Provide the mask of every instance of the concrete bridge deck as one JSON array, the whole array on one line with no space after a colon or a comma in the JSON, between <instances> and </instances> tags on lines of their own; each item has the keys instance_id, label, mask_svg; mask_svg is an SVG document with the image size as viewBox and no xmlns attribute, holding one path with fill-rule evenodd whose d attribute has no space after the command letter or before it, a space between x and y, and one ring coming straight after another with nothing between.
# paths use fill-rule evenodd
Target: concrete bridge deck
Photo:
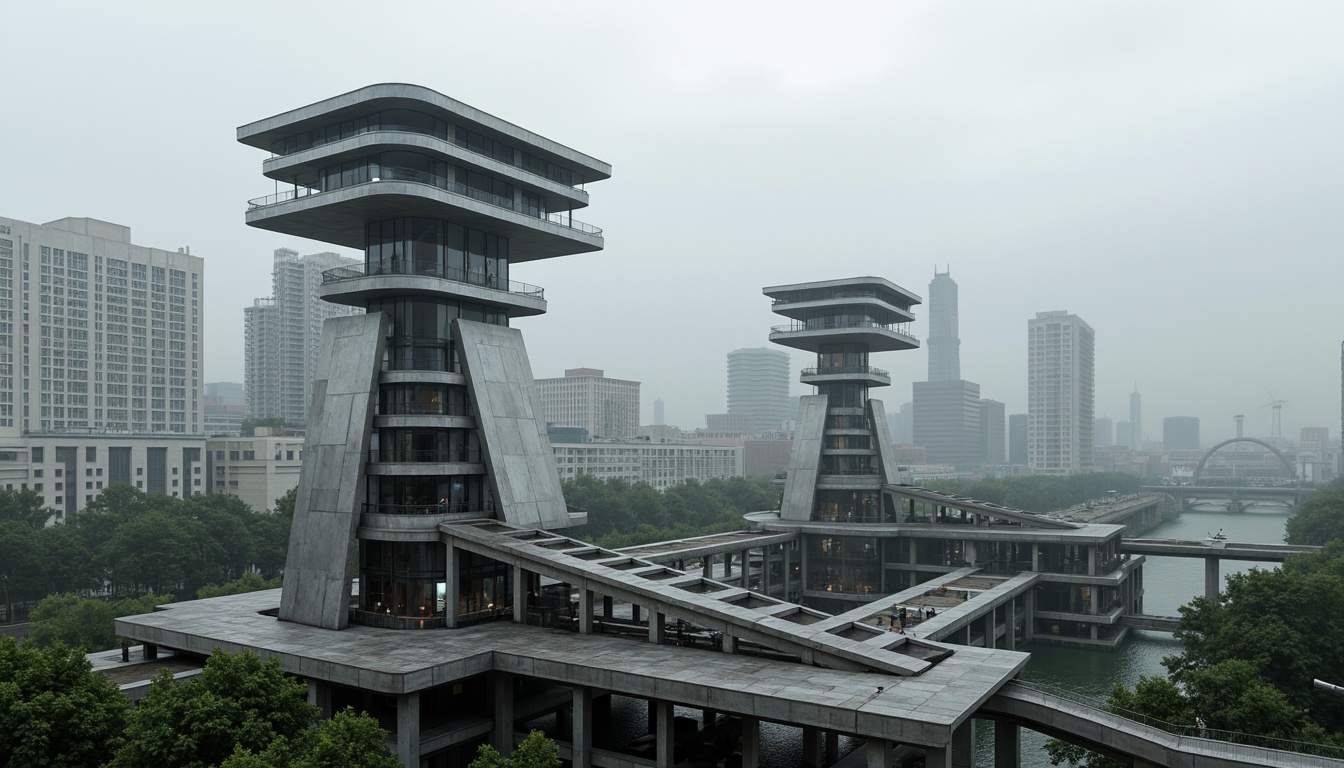
<instances>
[{"instance_id":1,"label":"concrete bridge deck","mask_svg":"<svg viewBox=\"0 0 1344 768\"><path fill-rule=\"evenodd\" d=\"M1142 538L1124 537L1118 550L1123 553L1160 556L1209 558L1248 561L1284 562L1289 556L1319 552L1323 547L1307 545L1294 545L1228 541L1211 539L1193 540Z\"/></svg>"}]
</instances>

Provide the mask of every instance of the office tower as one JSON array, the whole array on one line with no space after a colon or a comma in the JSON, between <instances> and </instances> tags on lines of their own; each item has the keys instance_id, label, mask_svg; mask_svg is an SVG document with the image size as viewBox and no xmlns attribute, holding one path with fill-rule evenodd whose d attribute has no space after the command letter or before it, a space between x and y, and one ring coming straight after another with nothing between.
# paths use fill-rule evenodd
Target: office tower
<instances>
[{"instance_id":1,"label":"office tower","mask_svg":"<svg viewBox=\"0 0 1344 768\"><path fill-rule=\"evenodd\" d=\"M765 348L743 348L727 353L727 414L745 416L747 420L747 431L754 434L778 430L791 416L789 409L789 387L790 357L787 352Z\"/></svg>"},{"instance_id":2,"label":"office tower","mask_svg":"<svg viewBox=\"0 0 1344 768\"><path fill-rule=\"evenodd\" d=\"M980 411L979 416L980 440L980 464L990 466L997 466L1005 463L1005 403L989 399L979 400Z\"/></svg>"},{"instance_id":3,"label":"office tower","mask_svg":"<svg viewBox=\"0 0 1344 768\"><path fill-rule=\"evenodd\" d=\"M912 401L907 401L899 407L898 430L893 438L897 444L914 445L914 406Z\"/></svg>"},{"instance_id":4,"label":"office tower","mask_svg":"<svg viewBox=\"0 0 1344 768\"><path fill-rule=\"evenodd\" d=\"M654 425L665 425L665 409L664 402L660 397L654 401Z\"/></svg>"},{"instance_id":5,"label":"office tower","mask_svg":"<svg viewBox=\"0 0 1344 768\"><path fill-rule=\"evenodd\" d=\"M1318 461L1323 460L1328 456L1329 448L1328 427L1303 427L1300 431L1300 439L1298 449L1298 457L1309 457Z\"/></svg>"},{"instance_id":6,"label":"office tower","mask_svg":"<svg viewBox=\"0 0 1344 768\"><path fill-rule=\"evenodd\" d=\"M1130 433L1130 423L1127 421L1120 421L1114 423L1115 431L1115 438L1114 445L1121 447L1128 448L1131 446Z\"/></svg>"},{"instance_id":7,"label":"office tower","mask_svg":"<svg viewBox=\"0 0 1344 768\"><path fill-rule=\"evenodd\" d=\"M950 276L950 272L938 273L935 267L935 275L929 286L928 314L930 331L927 342L928 356L928 381L951 381L960 379L958 302L958 285Z\"/></svg>"},{"instance_id":8,"label":"office tower","mask_svg":"<svg viewBox=\"0 0 1344 768\"><path fill-rule=\"evenodd\" d=\"M1094 361L1094 331L1082 319L1065 311L1040 312L1028 322L1028 465L1033 473L1063 475L1093 471Z\"/></svg>"},{"instance_id":9,"label":"office tower","mask_svg":"<svg viewBox=\"0 0 1344 768\"><path fill-rule=\"evenodd\" d=\"M1163 449L1168 451L1175 450L1196 450L1200 449L1199 422L1199 417L1166 417L1163 421Z\"/></svg>"},{"instance_id":10,"label":"office tower","mask_svg":"<svg viewBox=\"0 0 1344 768\"><path fill-rule=\"evenodd\" d=\"M1113 445L1113 424L1111 419L1107 417L1101 417L1094 420L1094 445L1097 447L1109 447Z\"/></svg>"},{"instance_id":11,"label":"office tower","mask_svg":"<svg viewBox=\"0 0 1344 768\"><path fill-rule=\"evenodd\" d=\"M640 382L605 377L603 370L588 368L566 369L564 377L535 380L541 401L543 419L547 423L562 426L580 427L586 429L591 437L608 439L634 437L638 433L640 409Z\"/></svg>"},{"instance_id":12,"label":"office tower","mask_svg":"<svg viewBox=\"0 0 1344 768\"><path fill-rule=\"evenodd\" d=\"M209 436L236 436L240 434L242 424L248 415L244 384L237 382L209 382L204 385L203 409L205 434Z\"/></svg>"},{"instance_id":13,"label":"office tower","mask_svg":"<svg viewBox=\"0 0 1344 768\"><path fill-rule=\"evenodd\" d=\"M324 275L330 271L354 268L360 261L329 252L300 256L297 251L281 247L273 253L273 295L268 298L254 300L253 306L244 308L245 382L250 417L258 419L282 418L289 427L303 427L306 423L306 413L311 396L313 375L317 367L322 327L326 319L360 313L363 309L320 300L319 291Z\"/></svg>"},{"instance_id":14,"label":"office tower","mask_svg":"<svg viewBox=\"0 0 1344 768\"><path fill-rule=\"evenodd\" d=\"M1015 466L1026 466L1028 455L1028 414L1013 414L1008 417L1009 449L1008 464Z\"/></svg>"},{"instance_id":15,"label":"office tower","mask_svg":"<svg viewBox=\"0 0 1344 768\"><path fill-rule=\"evenodd\" d=\"M905 328L914 319L911 309L921 299L881 277L853 278L767 287L762 292L773 300L773 311L793 321L771 329L770 341L816 354L816 366L803 369L801 382L816 386L818 393L801 399L780 516L785 520L876 522L882 520L881 491L883 484L900 482L882 401L868 399L869 388L890 385L889 373L869 365L870 353L918 348L918 343Z\"/></svg>"},{"instance_id":16,"label":"office tower","mask_svg":"<svg viewBox=\"0 0 1344 768\"><path fill-rule=\"evenodd\" d=\"M310 420L322 428L308 433L295 513L292 555L286 570L280 618L339 629L349 621L403 629L442 627L449 601L481 611L508 580L508 566L453 559L462 572L451 573L438 527L446 519L491 518L528 527L553 528L570 524L549 448L540 400L519 331L508 327L512 318L544 313L543 289L510 280L514 265L602 248L601 231L570 218L571 210L588 205L582 184L609 177L608 165L428 89L399 83L368 87L239 128L239 142L273 153L262 171L294 188L250 202L246 222L254 227L364 250L364 264L325 270L318 294L328 301L369 311L325 322ZM357 538L360 590L355 609L349 609L352 579L346 558ZM637 399L600 423L625 423L633 436L639 412Z\"/></svg>"},{"instance_id":17,"label":"office tower","mask_svg":"<svg viewBox=\"0 0 1344 768\"><path fill-rule=\"evenodd\" d=\"M8 489L37 491L58 520L81 509L109 484L133 484L145 491L185 496L200 492L200 453L204 445L201 368L204 261L184 248L174 252L132 244L130 227L93 219L72 217L41 224L0 217L0 449L13 455L14 462L0 469L0 479Z\"/></svg>"},{"instance_id":18,"label":"office tower","mask_svg":"<svg viewBox=\"0 0 1344 768\"><path fill-rule=\"evenodd\" d=\"M1141 396L1136 387L1130 397L1129 444L1132 450L1141 450L1143 440Z\"/></svg>"},{"instance_id":19,"label":"office tower","mask_svg":"<svg viewBox=\"0 0 1344 768\"><path fill-rule=\"evenodd\" d=\"M951 464L961 468L977 466L982 462L980 412L980 389L978 384L960 379L958 324L957 315L957 284L950 278L950 274L936 272L929 286L930 296L929 380L913 384L913 440L915 445L925 447L929 464Z\"/></svg>"}]
</instances>

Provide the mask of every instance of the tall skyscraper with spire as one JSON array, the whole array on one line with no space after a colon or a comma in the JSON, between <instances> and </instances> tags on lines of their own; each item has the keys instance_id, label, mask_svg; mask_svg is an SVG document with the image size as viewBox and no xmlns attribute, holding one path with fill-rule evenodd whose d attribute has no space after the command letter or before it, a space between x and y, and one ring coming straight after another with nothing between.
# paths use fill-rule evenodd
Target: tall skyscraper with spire
<instances>
[{"instance_id":1,"label":"tall skyscraper with spire","mask_svg":"<svg viewBox=\"0 0 1344 768\"><path fill-rule=\"evenodd\" d=\"M913 431L914 443L925 448L927 463L970 467L984 463L981 439L980 385L960 379L958 320L958 287L948 271L939 274L936 269L929 287L930 330L929 335L928 381L913 383Z\"/></svg>"},{"instance_id":2,"label":"tall skyscraper with spire","mask_svg":"<svg viewBox=\"0 0 1344 768\"><path fill-rule=\"evenodd\" d=\"M1129 434L1130 438L1129 445L1132 450L1140 450L1142 446L1142 411L1141 396L1135 384L1135 389L1130 398L1130 407Z\"/></svg>"}]
</instances>

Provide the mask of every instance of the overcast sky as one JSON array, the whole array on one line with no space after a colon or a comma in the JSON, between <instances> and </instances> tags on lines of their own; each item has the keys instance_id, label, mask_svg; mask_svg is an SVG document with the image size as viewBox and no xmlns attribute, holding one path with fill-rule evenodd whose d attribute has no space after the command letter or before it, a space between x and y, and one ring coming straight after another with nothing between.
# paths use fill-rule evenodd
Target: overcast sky
<instances>
[{"instance_id":1,"label":"overcast sky","mask_svg":"<svg viewBox=\"0 0 1344 768\"><path fill-rule=\"evenodd\" d=\"M1097 416L1128 419L1128 394L1136 384L1143 395L1146 435L1160 438L1162 416L1199 415L1205 443L1233 435L1233 414L1246 414L1248 435L1269 435L1271 394L1286 401L1282 434L1295 440L1302 425L1339 429L1344 300L1344 2L1146 2L676 3L16 2L5 5L5 74L0 80L1 215L36 222L83 215L129 225L137 244L170 249L186 245L206 259L206 380L242 380L242 308L270 291L271 251L280 246L316 253L329 247L245 227L245 201L274 190L259 172L265 153L235 143L237 126L376 82L422 84L613 164L613 179L588 186L594 205L576 215L606 232L606 251L518 266L511 277L545 287L550 313L520 321L537 377L584 365L643 382L643 422L651 422L654 397L665 400L668 422L691 428L725 408L725 354L734 348L765 346L774 317L761 286L877 274L924 296L936 264L959 282L962 372L1012 413L1026 411L1026 321L1038 311L1068 309L1096 329ZM927 373L923 349L874 356L894 384L873 394L895 409ZM915 335L928 335L921 307ZM794 350L794 370L811 363Z\"/></svg>"}]
</instances>

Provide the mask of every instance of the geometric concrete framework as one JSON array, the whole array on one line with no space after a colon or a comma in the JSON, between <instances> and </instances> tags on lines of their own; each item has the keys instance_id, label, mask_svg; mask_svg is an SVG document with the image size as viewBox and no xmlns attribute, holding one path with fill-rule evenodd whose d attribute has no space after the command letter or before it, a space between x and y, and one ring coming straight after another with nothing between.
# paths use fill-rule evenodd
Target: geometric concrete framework
<instances>
[{"instance_id":1,"label":"geometric concrete framework","mask_svg":"<svg viewBox=\"0 0 1344 768\"><path fill-rule=\"evenodd\" d=\"M280 618L330 629L343 629L348 623L354 548L359 504L365 493L364 463L369 447L378 371L389 326L387 315L377 314L330 319L324 324L318 370L314 376L310 427L305 442L305 458L300 474L285 572Z\"/></svg>"},{"instance_id":2,"label":"geometric concrete framework","mask_svg":"<svg viewBox=\"0 0 1344 768\"><path fill-rule=\"evenodd\" d=\"M817 386L817 395L801 399L781 513L783 519L791 521L871 522L882 517L881 486L900 481L882 404L868 398L869 388L891 384L888 372L869 365L870 352L916 349L920 343L908 333L912 307L920 302L919 297L881 277L861 277L763 288L763 293L773 299L773 311L794 321L789 325L771 328L770 341L816 354L816 366L802 370L801 382Z\"/></svg>"},{"instance_id":3,"label":"geometric concrete framework","mask_svg":"<svg viewBox=\"0 0 1344 768\"><path fill-rule=\"evenodd\" d=\"M492 418L478 420L477 427L499 519L514 525L549 529L571 525L541 413L541 406L521 334L518 330L457 319L454 323L455 336L461 341L462 363L474 412L492 414Z\"/></svg>"}]
</instances>

